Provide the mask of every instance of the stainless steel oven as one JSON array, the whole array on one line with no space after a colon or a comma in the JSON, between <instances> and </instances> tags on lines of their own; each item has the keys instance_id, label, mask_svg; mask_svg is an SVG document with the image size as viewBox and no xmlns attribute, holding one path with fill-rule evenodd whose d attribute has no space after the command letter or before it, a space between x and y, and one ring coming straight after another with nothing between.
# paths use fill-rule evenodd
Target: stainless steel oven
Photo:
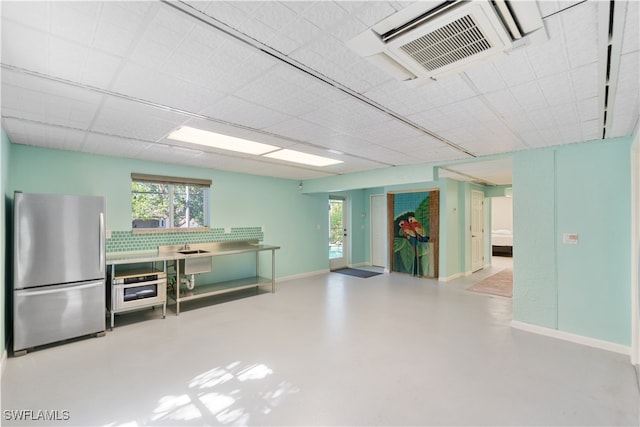
<instances>
[{"instance_id":1,"label":"stainless steel oven","mask_svg":"<svg viewBox=\"0 0 640 427\"><path fill-rule=\"evenodd\" d=\"M113 329L113 315L119 312L158 305L162 305L163 309L163 318L166 312L166 286L167 282L165 272L151 269L142 269L125 271L115 273L109 282L112 285L108 287L110 294L107 298L111 315L111 329Z\"/></svg>"}]
</instances>

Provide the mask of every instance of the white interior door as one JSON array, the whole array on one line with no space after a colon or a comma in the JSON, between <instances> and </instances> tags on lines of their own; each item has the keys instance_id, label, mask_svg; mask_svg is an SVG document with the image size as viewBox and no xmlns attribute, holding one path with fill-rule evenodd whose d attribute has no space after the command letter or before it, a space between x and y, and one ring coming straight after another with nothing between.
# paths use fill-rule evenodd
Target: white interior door
<instances>
[{"instance_id":1,"label":"white interior door","mask_svg":"<svg viewBox=\"0 0 640 427\"><path fill-rule=\"evenodd\" d=\"M471 193L471 264L472 272L482 269L484 265L484 234L483 230L484 218L484 195L482 191L472 190Z\"/></svg>"},{"instance_id":2,"label":"white interior door","mask_svg":"<svg viewBox=\"0 0 640 427\"><path fill-rule=\"evenodd\" d=\"M371 263L373 266L386 267L385 243L386 233L386 217L385 213L386 207L386 196L382 194L380 195L372 195L370 198L370 223L371 229L370 236L370 243Z\"/></svg>"},{"instance_id":3,"label":"white interior door","mask_svg":"<svg viewBox=\"0 0 640 427\"><path fill-rule=\"evenodd\" d=\"M329 199L329 258L330 270L334 270L346 267L348 262L347 257L348 238L347 227L347 207L346 198L331 196Z\"/></svg>"}]
</instances>

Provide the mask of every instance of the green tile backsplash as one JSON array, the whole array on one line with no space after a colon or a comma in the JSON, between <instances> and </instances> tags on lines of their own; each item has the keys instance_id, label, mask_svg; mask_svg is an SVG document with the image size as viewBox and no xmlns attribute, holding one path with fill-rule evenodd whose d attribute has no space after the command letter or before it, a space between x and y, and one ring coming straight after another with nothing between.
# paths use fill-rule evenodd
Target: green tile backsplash
<instances>
[{"instance_id":1,"label":"green tile backsplash","mask_svg":"<svg viewBox=\"0 0 640 427\"><path fill-rule=\"evenodd\" d=\"M132 233L132 231L111 231L111 237L106 239L106 250L108 253L113 252L126 252L135 251L154 250L163 245L175 245L187 243L199 243L232 241L257 240L262 241L264 237L261 227L232 227L229 234L222 228L213 228L208 231L196 232L144 233Z\"/></svg>"}]
</instances>

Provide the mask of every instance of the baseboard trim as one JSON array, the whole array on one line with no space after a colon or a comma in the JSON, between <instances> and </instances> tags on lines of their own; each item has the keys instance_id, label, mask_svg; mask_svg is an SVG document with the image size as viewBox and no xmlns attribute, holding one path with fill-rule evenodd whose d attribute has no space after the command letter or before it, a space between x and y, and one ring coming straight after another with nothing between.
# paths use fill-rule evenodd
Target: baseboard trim
<instances>
[{"instance_id":1,"label":"baseboard trim","mask_svg":"<svg viewBox=\"0 0 640 427\"><path fill-rule=\"evenodd\" d=\"M631 355L631 348L627 346L571 333L527 323L518 321L512 320L511 327L517 329L542 335L571 342L609 351L629 356Z\"/></svg>"},{"instance_id":2,"label":"baseboard trim","mask_svg":"<svg viewBox=\"0 0 640 427\"><path fill-rule=\"evenodd\" d=\"M328 269L324 269L322 270L314 271L310 272L293 275L280 277L276 279L276 282L279 283L297 279L301 279L304 278L318 275L322 274L326 274L330 272L330 270Z\"/></svg>"},{"instance_id":3,"label":"baseboard trim","mask_svg":"<svg viewBox=\"0 0 640 427\"><path fill-rule=\"evenodd\" d=\"M445 277L440 277L439 276L438 281L447 282L464 276L464 274L462 273L455 273L455 274Z\"/></svg>"},{"instance_id":4,"label":"baseboard trim","mask_svg":"<svg viewBox=\"0 0 640 427\"><path fill-rule=\"evenodd\" d=\"M369 264L365 262L359 262L361 263L350 264L346 265L350 268L366 267L370 267L370 264Z\"/></svg>"}]
</instances>

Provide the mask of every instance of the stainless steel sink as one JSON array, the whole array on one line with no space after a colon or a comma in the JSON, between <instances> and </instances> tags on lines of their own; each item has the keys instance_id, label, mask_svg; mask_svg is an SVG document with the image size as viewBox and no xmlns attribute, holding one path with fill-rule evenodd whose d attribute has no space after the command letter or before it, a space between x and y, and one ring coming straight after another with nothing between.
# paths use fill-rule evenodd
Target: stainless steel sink
<instances>
[{"instance_id":1,"label":"stainless steel sink","mask_svg":"<svg viewBox=\"0 0 640 427\"><path fill-rule=\"evenodd\" d=\"M212 268L212 257L202 256L204 257L196 257L181 259L178 261L179 263L180 272L187 275L211 272ZM194 250L182 250L178 252L184 255L201 254L205 254L210 252L203 250L198 249Z\"/></svg>"},{"instance_id":2,"label":"stainless steel sink","mask_svg":"<svg viewBox=\"0 0 640 427\"><path fill-rule=\"evenodd\" d=\"M179 250L178 252L185 255L195 254L208 253L209 253L209 251L198 249L194 249L196 250Z\"/></svg>"}]
</instances>

